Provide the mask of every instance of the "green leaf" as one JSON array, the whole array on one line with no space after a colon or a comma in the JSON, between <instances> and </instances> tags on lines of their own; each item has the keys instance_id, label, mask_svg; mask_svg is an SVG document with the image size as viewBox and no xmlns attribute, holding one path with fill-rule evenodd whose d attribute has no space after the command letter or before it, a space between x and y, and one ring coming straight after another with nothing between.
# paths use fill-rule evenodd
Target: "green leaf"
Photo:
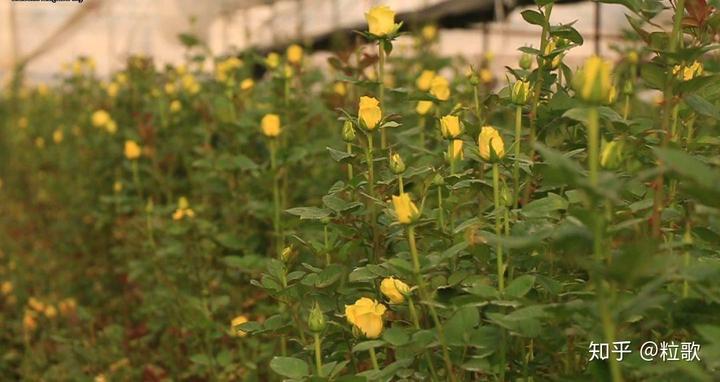
<instances>
[{"instance_id":1,"label":"green leaf","mask_svg":"<svg viewBox=\"0 0 720 382\"><path fill-rule=\"evenodd\" d=\"M297 207L286 210L286 212L292 215L299 216L301 220L316 220L323 219L330 216L331 211L327 209L314 207Z\"/></svg>"},{"instance_id":2,"label":"green leaf","mask_svg":"<svg viewBox=\"0 0 720 382\"><path fill-rule=\"evenodd\" d=\"M448 344L456 346L461 346L468 343L470 338L470 334L480 322L480 316L477 308L468 306L469 307L464 307L457 311L453 317L444 324L446 337Z\"/></svg>"},{"instance_id":3,"label":"green leaf","mask_svg":"<svg viewBox=\"0 0 720 382\"><path fill-rule=\"evenodd\" d=\"M226 248L234 250L238 250L242 249L244 244L242 240L241 240L235 235L229 232L225 232L217 235L215 238L219 244Z\"/></svg>"},{"instance_id":4,"label":"green leaf","mask_svg":"<svg viewBox=\"0 0 720 382\"><path fill-rule=\"evenodd\" d=\"M529 218L542 218L551 216L551 213L561 210L567 210L569 203L565 198L553 193L549 193L546 197L532 201L523 207L522 212L523 215Z\"/></svg>"},{"instance_id":5,"label":"green leaf","mask_svg":"<svg viewBox=\"0 0 720 382\"><path fill-rule=\"evenodd\" d=\"M367 341L364 341L359 343L352 348L352 352L354 353L358 352L367 351L372 348L377 348L385 345L386 343L385 341L381 340L371 340Z\"/></svg>"},{"instance_id":6,"label":"green leaf","mask_svg":"<svg viewBox=\"0 0 720 382\"><path fill-rule=\"evenodd\" d=\"M326 147L326 148L334 161L344 163L351 161L350 160L355 157L355 154L351 154L346 152L337 150L330 147Z\"/></svg>"},{"instance_id":7,"label":"green leaf","mask_svg":"<svg viewBox=\"0 0 720 382\"><path fill-rule=\"evenodd\" d=\"M402 346L406 344L410 341L410 335L407 328L394 327L386 329L383 333L383 339L393 346Z\"/></svg>"},{"instance_id":8,"label":"green leaf","mask_svg":"<svg viewBox=\"0 0 720 382\"><path fill-rule=\"evenodd\" d=\"M532 288L534 284L535 280L535 276L529 275L523 275L513 280L505 289L505 293L511 297L520 298L526 295Z\"/></svg>"},{"instance_id":9,"label":"green leaf","mask_svg":"<svg viewBox=\"0 0 720 382\"><path fill-rule=\"evenodd\" d=\"M522 18L530 24L539 26L544 27L546 22L544 16L540 12L533 10L526 10L521 12Z\"/></svg>"},{"instance_id":10,"label":"green leaf","mask_svg":"<svg viewBox=\"0 0 720 382\"><path fill-rule=\"evenodd\" d=\"M664 89L666 78L665 70L657 64L648 63L641 66L641 76L649 87L660 90Z\"/></svg>"},{"instance_id":11,"label":"green leaf","mask_svg":"<svg viewBox=\"0 0 720 382\"><path fill-rule=\"evenodd\" d=\"M693 95L689 95L684 98L685 102L693 109L700 114L710 117L720 121L720 112L719 108L698 95L694 94Z\"/></svg>"},{"instance_id":12,"label":"green leaf","mask_svg":"<svg viewBox=\"0 0 720 382\"><path fill-rule=\"evenodd\" d=\"M190 357L190 360L194 363L207 366L211 364L211 361L209 357L205 354L199 353L201 354L195 354Z\"/></svg>"},{"instance_id":13,"label":"green leaf","mask_svg":"<svg viewBox=\"0 0 720 382\"><path fill-rule=\"evenodd\" d=\"M271 369L282 376L296 379L300 379L309 375L309 367L307 363L301 359L290 357L275 357L271 360L270 365Z\"/></svg>"}]
</instances>

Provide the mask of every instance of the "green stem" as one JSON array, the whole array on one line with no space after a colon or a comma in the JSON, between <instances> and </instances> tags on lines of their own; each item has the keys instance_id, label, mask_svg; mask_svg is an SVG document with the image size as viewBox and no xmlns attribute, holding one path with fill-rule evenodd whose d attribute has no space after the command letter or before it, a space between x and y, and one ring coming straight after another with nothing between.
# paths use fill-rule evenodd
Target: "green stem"
<instances>
[{"instance_id":1,"label":"green stem","mask_svg":"<svg viewBox=\"0 0 720 382\"><path fill-rule=\"evenodd\" d=\"M631 99L629 94L628 93L625 97L623 111L623 119L627 121L629 115L630 107L630 99Z\"/></svg>"},{"instance_id":2,"label":"green stem","mask_svg":"<svg viewBox=\"0 0 720 382\"><path fill-rule=\"evenodd\" d=\"M502 220L500 216L501 205L500 198L499 175L499 167L497 163L493 163L492 171L493 179L493 192L495 211L494 210L495 222L495 227L496 235L498 239L502 236ZM498 288L501 294L504 292L504 274L503 251L503 247L499 240L496 247L497 267Z\"/></svg>"},{"instance_id":3,"label":"green stem","mask_svg":"<svg viewBox=\"0 0 720 382\"><path fill-rule=\"evenodd\" d=\"M482 115L481 111L480 102L479 92L478 85L474 85L476 86L473 86L474 98L476 116L478 121L478 125L482 125Z\"/></svg>"},{"instance_id":4,"label":"green stem","mask_svg":"<svg viewBox=\"0 0 720 382\"><path fill-rule=\"evenodd\" d=\"M280 216L280 193L278 181L277 154L277 143L276 139L270 139L269 144L271 159L271 169L273 180L273 206L274 210L273 221L273 225L275 237L275 247L278 258L280 258L282 251L282 238Z\"/></svg>"},{"instance_id":5,"label":"green stem","mask_svg":"<svg viewBox=\"0 0 720 382\"><path fill-rule=\"evenodd\" d=\"M426 131L425 133L426 127L426 119L424 115L421 115L420 118L419 122L420 136L420 147L425 150L426 135Z\"/></svg>"},{"instance_id":6,"label":"green stem","mask_svg":"<svg viewBox=\"0 0 720 382\"><path fill-rule=\"evenodd\" d=\"M369 201L370 215L373 239L372 255L372 259L376 260L377 258L376 249L377 251L378 236L376 218L375 201L374 178L373 140L372 130L371 131L367 133L367 143L366 158L368 169L368 183L370 199Z\"/></svg>"},{"instance_id":7,"label":"green stem","mask_svg":"<svg viewBox=\"0 0 720 382\"><path fill-rule=\"evenodd\" d=\"M404 193L404 183L403 178L401 174L398 175L398 180L399 192L400 194Z\"/></svg>"},{"instance_id":8,"label":"green stem","mask_svg":"<svg viewBox=\"0 0 720 382\"><path fill-rule=\"evenodd\" d=\"M386 106L384 102L384 84L385 62L385 52L383 48L383 44L381 41L378 45L378 49L379 59L378 63L379 71L378 69L379 91L379 99L381 107L385 108ZM381 127L381 149L386 149L387 145L387 140L386 129L383 127Z\"/></svg>"},{"instance_id":9,"label":"green stem","mask_svg":"<svg viewBox=\"0 0 720 382\"><path fill-rule=\"evenodd\" d=\"M322 366L321 339L319 335L319 333L314 333L315 360L316 364L317 373L318 377L323 377Z\"/></svg>"},{"instance_id":10,"label":"green stem","mask_svg":"<svg viewBox=\"0 0 720 382\"><path fill-rule=\"evenodd\" d=\"M519 182L519 159L521 148L522 120L522 106L516 106L515 119L515 136L514 149L515 157L513 171L513 184L514 190L513 194L515 199L514 204L517 209L519 202L520 197L519 195L520 191Z\"/></svg>"},{"instance_id":11,"label":"green stem","mask_svg":"<svg viewBox=\"0 0 720 382\"><path fill-rule=\"evenodd\" d=\"M348 163L347 168L348 182L351 182L353 178L353 168L352 164ZM346 150L348 154L352 155L353 152L351 143L347 143L346 148Z\"/></svg>"},{"instance_id":12,"label":"green stem","mask_svg":"<svg viewBox=\"0 0 720 382\"><path fill-rule=\"evenodd\" d=\"M445 362L446 373L450 380L454 382L456 378L453 371L453 367L447 347L443 328L430 295L427 291L425 282L421 274L418 251L417 250L414 226L410 225L407 229L408 241L412 258L413 266L413 271L418 287L422 299L427 302L428 308L438 333L438 339L442 349L444 364Z\"/></svg>"},{"instance_id":13,"label":"green stem","mask_svg":"<svg viewBox=\"0 0 720 382\"><path fill-rule=\"evenodd\" d=\"M131 167L133 179L134 184L139 197L141 201L144 200L144 195L140 180L139 173L139 168L138 161L136 160L132 160Z\"/></svg>"},{"instance_id":14,"label":"green stem","mask_svg":"<svg viewBox=\"0 0 720 382\"><path fill-rule=\"evenodd\" d=\"M416 330L420 330L421 328L418 315L416 311L415 305L411 297L409 295L407 299L408 301L408 307L411 319L413 323ZM428 351L424 351L424 355L429 368L431 374L431 378L433 381L437 381L437 377L434 364L430 355Z\"/></svg>"},{"instance_id":15,"label":"green stem","mask_svg":"<svg viewBox=\"0 0 720 382\"><path fill-rule=\"evenodd\" d=\"M374 370L379 371L379 367L374 347L370 347L369 352L371 360Z\"/></svg>"},{"instance_id":16,"label":"green stem","mask_svg":"<svg viewBox=\"0 0 720 382\"><path fill-rule=\"evenodd\" d=\"M598 170L599 162L598 158L599 150L599 116L597 107L593 106L589 109L588 120L587 138L588 144L589 179L591 186L596 187L598 184Z\"/></svg>"},{"instance_id":17,"label":"green stem","mask_svg":"<svg viewBox=\"0 0 720 382\"><path fill-rule=\"evenodd\" d=\"M329 241L329 237L328 224L324 224L324 241L326 260L326 266L329 266L331 263L330 246Z\"/></svg>"},{"instance_id":18,"label":"green stem","mask_svg":"<svg viewBox=\"0 0 720 382\"><path fill-rule=\"evenodd\" d=\"M438 215L439 215L438 219L439 229L443 232L445 232L444 211L443 208L443 203L442 186L438 186Z\"/></svg>"}]
</instances>

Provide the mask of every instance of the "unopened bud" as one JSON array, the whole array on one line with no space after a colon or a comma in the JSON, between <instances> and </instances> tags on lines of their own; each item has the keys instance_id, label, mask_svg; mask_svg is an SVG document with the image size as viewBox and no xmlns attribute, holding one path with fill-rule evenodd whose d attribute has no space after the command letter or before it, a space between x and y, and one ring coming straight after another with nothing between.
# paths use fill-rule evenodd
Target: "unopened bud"
<instances>
[{"instance_id":1,"label":"unopened bud","mask_svg":"<svg viewBox=\"0 0 720 382\"><path fill-rule=\"evenodd\" d=\"M312 332L316 333L320 333L325 329L326 325L326 321L323 313L318 303L316 302L313 307L310 311L308 318L308 327Z\"/></svg>"},{"instance_id":2,"label":"unopened bud","mask_svg":"<svg viewBox=\"0 0 720 382\"><path fill-rule=\"evenodd\" d=\"M528 53L523 53L520 58L519 61L519 65L522 69L527 70L529 70L532 66L532 57L533 56Z\"/></svg>"},{"instance_id":3,"label":"unopened bud","mask_svg":"<svg viewBox=\"0 0 720 382\"><path fill-rule=\"evenodd\" d=\"M519 80L514 83L511 90L511 100L514 104L518 105L522 105L526 104L529 97L530 90L530 86L529 82L523 80Z\"/></svg>"},{"instance_id":4,"label":"unopened bud","mask_svg":"<svg viewBox=\"0 0 720 382\"><path fill-rule=\"evenodd\" d=\"M395 153L390 156L390 168L394 174L398 175L404 173L406 169L404 162L401 157L398 153Z\"/></svg>"},{"instance_id":5,"label":"unopened bud","mask_svg":"<svg viewBox=\"0 0 720 382\"><path fill-rule=\"evenodd\" d=\"M291 245L284 248L281 253L281 258L284 263L287 264L289 263L296 257L297 253L293 245Z\"/></svg>"},{"instance_id":6,"label":"unopened bud","mask_svg":"<svg viewBox=\"0 0 720 382\"><path fill-rule=\"evenodd\" d=\"M634 86L632 82L632 81L626 81L623 88L623 94L626 95L632 95L634 92Z\"/></svg>"},{"instance_id":7,"label":"unopened bud","mask_svg":"<svg viewBox=\"0 0 720 382\"><path fill-rule=\"evenodd\" d=\"M343 129L342 132L343 136L343 140L348 143L355 141L356 135L352 122L348 120L346 120L343 125Z\"/></svg>"},{"instance_id":8,"label":"unopened bud","mask_svg":"<svg viewBox=\"0 0 720 382\"><path fill-rule=\"evenodd\" d=\"M610 169L616 169L622 163L623 157L624 142L619 140L613 140L605 145L602 149L600 159L600 163L603 168Z\"/></svg>"},{"instance_id":9,"label":"unopened bud","mask_svg":"<svg viewBox=\"0 0 720 382\"><path fill-rule=\"evenodd\" d=\"M433 185L437 186L441 186L445 184L445 182L443 176L438 173L438 174L435 175L433 179Z\"/></svg>"}]
</instances>

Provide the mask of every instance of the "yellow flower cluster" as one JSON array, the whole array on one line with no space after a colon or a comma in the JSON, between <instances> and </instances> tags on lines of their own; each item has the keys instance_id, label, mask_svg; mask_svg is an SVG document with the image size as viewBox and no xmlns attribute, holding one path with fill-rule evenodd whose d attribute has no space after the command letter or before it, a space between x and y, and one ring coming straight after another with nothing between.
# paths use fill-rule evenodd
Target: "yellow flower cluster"
<instances>
[{"instance_id":1,"label":"yellow flower cluster","mask_svg":"<svg viewBox=\"0 0 720 382\"><path fill-rule=\"evenodd\" d=\"M94 127L98 128L102 128L106 130L110 134L115 134L117 131L117 124L107 111L101 109L94 112L91 117L91 122Z\"/></svg>"},{"instance_id":2,"label":"yellow flower cluster","mask_svg":"<svg viewBox=\"0 0 720 382\"><path fill-rule=\"evenodd\" d=\"M231 78L235 71L243 66L243 62L238 58L233 56L221 61L216 63L215 70L215 79L219 82L227 82Z\"/></svg>"},{"instance_id":3,"label":"yellow flower cluster","mask_svg":"<svg viewBox=\"0 0 720 382\"><path fill-rule=\"evenodd\" d=\"M175 221L181 220L186 217L189 218L193 218L195 215L195 213L190 207L188 199L183 196L178 199L178 207L173 214L172 217Z\"/></svg>"}]
</instances>

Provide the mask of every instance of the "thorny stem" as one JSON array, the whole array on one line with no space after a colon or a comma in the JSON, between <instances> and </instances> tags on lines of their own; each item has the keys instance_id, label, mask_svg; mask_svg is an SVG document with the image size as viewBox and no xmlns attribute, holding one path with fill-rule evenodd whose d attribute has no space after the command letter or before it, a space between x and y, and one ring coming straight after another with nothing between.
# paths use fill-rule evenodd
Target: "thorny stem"
<instances>
[{"instance_id":1,"label":"thorny stem","mask_svg":"<svg viewBox=\"0 0 720 382\"><path fill-rule=\"evenodd\" d=\"M280 216L280 193L278 181L277 154L277 143L275 139L270 139L269 144L271 159L271 169L273 180L273 206L274 210L273 221L273 225L275 237L275 247L278 258L280 258L282 251L282 238Z\"/></svg>"},{"instance_id":2,"label":"thorny stem","mask_svg":"<svg viewBox=\"0 0 720 382\"><path fill-rule=\"evenodd\" d=\"M352 164L348 163L347 168L348 182L351 182L353 178L353 168ZM351 143L347 143L347 145L346 149L348 154L352 155L353 152Z\"/></svg>"},{"instance_id":3,"label":"thorny stem","mask_svg":"<svg viewBox=\"0 0 720 382\"><path fill-rule=\"evenodd\" d=\"M439 229L443 232L445 232L444 211L443 208L443 203L442 186L438 186L438 194L437 192L438 198L438 221Z\"/></svg>"},{"instance_id":4,"label":"thorny stem","mask_svg":"<svg viewBox=\"0 0 720 382\"><path fill-rule=\"evenodd\" d=\"M515 158L513 170L513 182L514 192L513 194L515 199L514 204L516 208L519 204L519 194L520 190L519 183L519 160L521 144L522 124L522 106L516 106L515 119L515 137L514 148Z\"/></svg>"},{"instance_id":5,"label":"thorny stem","mask_svg":"<svg viewBox=\"0 0 720 382\"><path fill-rule=\"evenodd\" d=\"M420 330L421 328L419 320L412 297L408 296L407 300L408 302L408 307L411 319L413 323L416 330ZM433 381L437 381L437 377L433 361L428 352L429 351L425 351L424 354L426 360L431 374L431 378Z\"/></svg>"},{"instance_id":6,"label":"thorny stem","mask_svg":"<svg viewBox=\"0 0 720 382\"><path fill-rule=\"evenodd\" d=\"M500 217L501 204L500 203L499 174L499 167L497 163L493 163L492 171L493 179L493 192L495 211L494 210L495 222L495 227L496 235L498 239L502 236L502 220ZM504 290L503 247L499 240L496 247L497 267L498 290L502 293Z\"/></svg>"},{"instance_id":7,"label":"thorny stem","mask_svg":"<svg viewBox=\"0 0 720 382\"><path fill-rule=\"evenodd\" d=\"M427 291L425 282L421 274L419 259L416 243L414 226L410 225L407 229L408 241L412 258L413 266L413 270L422 300L426 301L432 318L438 333L438 337L442 350L447 375L452 382L456 381L446 342L443 328L438 315Z\"/></svg>"},{"instance_id":8,"label":"thorny stem","mask_svg":"<svg viewBox=\"0 0 720 382\"><path fill-rule=\"evenodd\" d=\"M370 347L369 352L371 360L374 370L379 371L379 367L374 347Z\"/></svg>"},{"instance_id":9,"label":"thorny stem","mask_svg":"<svg viewBox=\"0 0 720 382\"><path fill-rule=\"evenodd\" d=\"M314 333L314 342L315 354L315 358L317 373L318 377L323 377L322 366L321 339L318 333Z\"/></svg>"},{"instance_id":10,"label":"thorny stem","mask_svg":"<svg viewBox=\"0 0 720 382\"><path fill-rule=\"evenodd\" d=\"M369 201L370 215L373 239L372 256L373 259L377 260L377 254L375 253L377 249L378 237L376 218L374 181L374 170L373 147L373 132L371 131L367 133L367 141L366 158L368 169L368 183L370 199Z\"/></svg>"},{"instance_id":11,"label":"thorny stem","mask_svg":"<svg viewBox=\"0 0 720 382\"><path fill-rule=\"evenodd\" d=\"M384 90L385 56L385 52L381 41L378 45L378 49L379 59L378 64L379 98L380 103L381 107L385 107L384 100ZM385 127L381 127L381 149L387 149L387 135Z\"/></svg>"},{"instance_id":12,"label":"thorny stem","mask_svg":"<svg viewBox=\"0 0 720 382\"><path fill-rule=\"evenodd\" d=\"M589 175L590 185L595 188L598 186L598 161L599 139L599 115L597 107L593 106L589 109L588 122L589 167L590 169ZM608 343L613 343L615 338L616 330L607 299L606 292L606 285L597 272L594 276L598 299L598 303L605 341ZM595 216L594 229L593 251L595 260L598 265L602 264L604 260L603 245L603 217L601 213ZM619 364L615 357L610 357L610 369L613 382L621 382L623 379Z\"/></svg>"}]
</instances>

